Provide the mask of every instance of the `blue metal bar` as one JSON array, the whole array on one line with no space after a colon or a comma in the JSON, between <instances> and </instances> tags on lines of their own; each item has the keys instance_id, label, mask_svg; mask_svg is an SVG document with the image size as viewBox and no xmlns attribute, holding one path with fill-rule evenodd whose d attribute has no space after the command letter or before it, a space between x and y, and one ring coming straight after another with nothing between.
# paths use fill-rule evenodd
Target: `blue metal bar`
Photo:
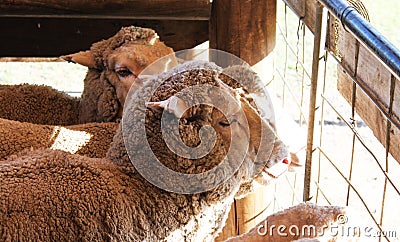
<instances>
[{"instance_id":1,"label":"blue metal bar","mask_svg":"<svg viewBox=\"0 0 400 242\"><path fill-rule=\"evenodd\" d=\"M393 45L366 20L358 13L356 9L343 0L318 0L322 4L335 16L339 19L346 30L350 32L362 43L389 69L397 79L400 79L400 51Z\"/></svg>"}]
</instances>

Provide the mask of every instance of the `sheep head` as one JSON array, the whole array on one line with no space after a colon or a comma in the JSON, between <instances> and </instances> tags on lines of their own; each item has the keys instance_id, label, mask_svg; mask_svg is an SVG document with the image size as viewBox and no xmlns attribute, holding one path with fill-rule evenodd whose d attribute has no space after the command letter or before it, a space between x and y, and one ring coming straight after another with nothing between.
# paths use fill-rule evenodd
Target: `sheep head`
<instances>
[{"instance_id":1,"label":"sheep head","mask_svg":"<svg viewBox=\"0 0 400 242\"><path fill-rule=\"evenodd\" d=\"M122 108L124 104L127 93L132 84L143 70L147 66L161 57L173 53L173 50L160 41L155 31L151 29L130 26L122 28L119 32L110 38L93 44L89 50L63 56L60 57L65 60L83 65L89 68L88 74L85 80L85 86L82 97L88 97L97 99L97 106L92 103L86 103L82 100L83 109L89 109L82 112L92 117L94 112L98 115L102 108L101 104L114 102L118 101L117 107L118 113L113 115L108 113L102 115L107 117L103 120L90 120L91 117L82 117L80 122L101 121L111 121L110 117L114 118L116 114L120 119L122 115ZM107 90L115 93L107 95L103 94ZM100 86L100 90L96 90L92 85Z\"/></svg>"},{"instance_id":2,"label":"sheep head","mask_svg":"<svg viewBox=\"0 0 400 242\"><path fill-rule=\"evenodd\" d=\"M194 193L206 191L219 187L233 186L246 183L260 176L263 171L267 171L283 161L275 156L278 140L273 129L266 120L262 118L256 108L252 105L253 101L242 88L234 88L221 81L222 69L212 63L196 61L180 65L165 73L150 78L137 90L131 91L124 109L123 126L124 141L129 156L136 169L153 184L170 191L182 193Z\"/></svg>"}]
</instances>

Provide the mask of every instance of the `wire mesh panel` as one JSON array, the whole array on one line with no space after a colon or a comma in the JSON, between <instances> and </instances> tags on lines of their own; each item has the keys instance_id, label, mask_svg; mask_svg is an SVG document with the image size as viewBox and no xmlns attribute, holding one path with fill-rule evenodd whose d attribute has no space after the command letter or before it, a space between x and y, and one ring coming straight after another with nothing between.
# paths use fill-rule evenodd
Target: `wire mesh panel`
<instances>
[{"instance_id":1,"label":"wire mesh panel","mask_svg":"<svg viewBox=\"0 0 400 242\"><path fill-rule=\"evenodd\" d=\"M350 5L342 1L324 1L318 2L306 0L302 1L288 1L278 3L277 26L278 31L275 64L275 75L270 89L275 92L281 108L277 109L278 123L282 124L278 131L284 140L291 145L291 149L305 164L304 172L289 173L285 180L275 185L275 201L279 203L277 208L288 206L301 200L325 204L349 206L357 215L357 221L350 221L353 226L346 231L340 231L340 236L349 237L363 236L361 241L369 239L373 241L398 241L400 237L400 181L399 177L400 171L398 111L400 99L399 79L396 71L400 69L400 63L392 60L385 64L385 56L380 57L376 46L369 46L371 42L376 43L386 39L379 35L371 36L375 39L365 41L354 32L375 31L369 24L361 25L357 31L349 31L347 16L361 14L368 19L368 13L360 1L350 0ZM388 49L393 52L394 59L399 52L392 45ZM292 124L293 129L288 128L287 120L293 120Z\"/></svg>"}]
</instances>

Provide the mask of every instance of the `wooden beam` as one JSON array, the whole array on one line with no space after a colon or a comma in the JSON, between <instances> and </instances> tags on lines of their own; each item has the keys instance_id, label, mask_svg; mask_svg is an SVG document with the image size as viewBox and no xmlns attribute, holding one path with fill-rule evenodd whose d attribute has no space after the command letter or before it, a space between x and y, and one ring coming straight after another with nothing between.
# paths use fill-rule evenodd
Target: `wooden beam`
<instances>
[{"instance_id":1,"label":"wooden beam","mask_svg":"<svg viewBox=\"0 0 400 242\"><path fill-rule=\"evenodd\" d=\"M0 18L0 57L58 57L58 56L88 49L92 43L113 36L123 26L133 25L137 26L153 28L159 34L160 39L175 50L179 50L191 48L208 40L208 21L192 21L176 20L172 21L160 20L111 20L79 19L60 19L38 18Z\"/></svg>"},{"instance_id":2,"label":"wooden beam","mask_svg":"<svg viewBox=\"0 0 400 242\"><path fill-rule=\"evenodd\" d=\"M26 17L79 18L124 19L122 18L137 19L152 19L197 20L207 20L210 18L211 6L210 0L148 0L144 1L140 0L104 0L100 1L84 0L65 0L61 1L57 0L4 0L0 2L0 16L7 17Z\"/></svg>"},{"instance_id":3,"label":"wooden beam","mask_svg":"<svg viewBox=\"0 0 400 242\"><path fill-rule=\"evenodd\" d=\"M226 51L240 57L251 65L253 65L260 61L270 53L274 49L276 33L276 0L213 0L210 24L210 48Z\"/></svg>"}]
</instances>

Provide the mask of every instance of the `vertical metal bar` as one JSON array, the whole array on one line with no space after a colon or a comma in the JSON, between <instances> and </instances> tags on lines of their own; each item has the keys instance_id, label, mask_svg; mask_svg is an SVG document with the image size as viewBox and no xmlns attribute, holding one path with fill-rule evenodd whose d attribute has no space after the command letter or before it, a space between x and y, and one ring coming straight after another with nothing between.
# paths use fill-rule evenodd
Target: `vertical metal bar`
<instances>
[{"instance_id":1,"label":"vertical metal bar","mask_svg":"<svg viewBox=\"0 0 400 242\"><path fill-rule=\"evenodd\" d=\"M391 130L392 124L387 118L386 137L386 143L385 148L386 146L385 163L385 170L388 174L389 170L389 158ZM389 116L393 116L393 107L394 99L396 84L396 79L392 73L390 83L390 94L389 107L389 111L388 109ZM380 223L381 227L383 223L384 211L386 197L386 193L388 180L385 176L385 179L382 198L381 211Z\"/></svg>"},{"instance_id":2,"label":"vertical metal bar","mask_svg":"<svg viewBox=\"0 0 400 242\"><path fill-rule=\"evenodd\" d=\"M321 108L320 124L320 128L319 135L320 133L319 140L319 146L322 147L323 135L324 122L325 104L325 99L322 99ZM329 51L325 50L324 57L324 69L323 82L322 93L325 94L326 86L327 63L328 59L328 52ZM319 151L318 156L318 163L317 176L317 180L318 184L320 183L321 175L321 154ZM321 189L317 189L316 197L316 201L318 204L318 201L319 191L323 192L322 191ZM327 34L329 33L328 31Z\"/></svg>"},{"instance_id":3,"label":"vertical metal bar","mask_svg":"<svg viewBox=\"0 0 400 242\"><path fill-rule=\"evenodd\" d=\"M307 144L306 156L305 171L304 182L303 201L309 201L310 197L311 175L312 165L313 141L314 135L315 115L316 107L316 101L318 82L318 78L319 60L321 39L322 25L323 6L318 2L316 2L316 18L314 38L313 57L311 80L310 98L309 109L308 125Z\"/></svg>"},{"instance_id":4,"label":"vertical metal bar","mask_svg":"<svg viewBox=\"0 0 400 242\"><path fill-rule=\"evenodd\" d=\"M357 89L357 85L354 81L352 84L352 93L351 106L352 110L351 115L352 123L354 130L357 126L357 124L355 118L355 110ZM357 134L353 133L352 144L352 148L350 166L349 176L348 178L351 182L353 172L354 156L355 149L356 135ZM355 51L355 63L353 76L356 80L356 77L357 79L359 54L360 44L358 40L356 40ZM349 205L350 191L351 188L349 184L348 186L346 200L346 206L348 206Z\"/></svg>"},{"instance_id":5,"label":"vertical metal bar","mask_svg":"<svg viewBox=\"0 0 400 242\"><path fill-rule=\"evenodd\" d=\"M283 75L284 79L286 78L286 74L288 63L287 65L288 59L288 44L286 44L285 47L285 55L284 64ZM285 33L284 35L287 40L288 36L288 34L287 27L288 29L287 22L287 9L288 7L286 3L285 4L284 20L285 26ZM286 83L283 83L282 96L282 107L286 106L285 105L285 95Z\"/></svg>"},{"instance_id":6,"label":"vertical metal bar","mask_svg":"<svg viewBox=\"0 0 400 242\"><path fill-rule=\"evenodd\" d=\"M302 67L302 80L301 95L301 99L300 103L301 107L301 111L303 108L304 99L305 83L305 70L303 65ZM301 60L303 64L305 60L305 26L303 22L302 31L303 29L302 36L302 56ZM299 115L300 127L302 127L303 120L303 116L301 112L300 113Z\"/></svg>"},{"instance_id":7,"label":"vertical metal bar","mask_svg":"<svg viewBox=\"0 0 400 242\"><path fill-rule=\"evenodd\" d=\"M319 138L319 147L322 147L323 139L324 120L325 110L325 100L326 99L322 98L321 107L320 123ZM326 50L325 48L324 55L324 69L323 78L322 95L325 95L326 88L327 74L328 52L327 48ZM319 184L321 179L321 156L322 156L320 152L318 152L318 161L317 178L317 182L315 182ZM326 27L325 40L329 40L330 28L330 17L329 14L326 20ZM325 199L327 199L322 190L319 187L316 192L316 198L315 200L318 204L319 192L323 195ZM322 36L322 32L321 30L321 34Z\"/></svg>"},{"instance_id":8,"label":"vertical metal bar","mask_svg":"<svg viewBox=\"0 0 400 242\"><path fill-rule=\"evenodd\" d=\"M297 173L294 174L293 189L294 191L292 195L292 205L294 205L295 199L296 201L297 202L301 202L297 200L299 199L296 199L296 188L297 180Z\"/></svg>"}]
</instances>

